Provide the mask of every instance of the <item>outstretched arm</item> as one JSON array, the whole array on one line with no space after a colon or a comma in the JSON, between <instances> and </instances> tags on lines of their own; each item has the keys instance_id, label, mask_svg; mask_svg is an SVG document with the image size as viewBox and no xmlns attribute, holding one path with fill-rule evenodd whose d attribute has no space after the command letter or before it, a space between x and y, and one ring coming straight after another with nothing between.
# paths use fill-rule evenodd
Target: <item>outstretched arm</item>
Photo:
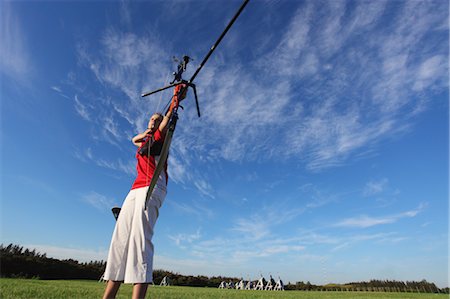
<instances>
[{"instance_id":1,"label":"outstretched arm","mask_svg":"<svg viewBox=\"0 0 450 299\"><path fill-rule=\"evenodd\" d=\"M181 84L176 86L174 90L174 94L172 102L166 114L163 118L159 126L159 130L163 133L165 133L168 128L168 125L173 112L174 107L178 107L179 102L185 98L186 96L187 88L185 84ZM182 93L180 94L179 95L181 89Z\"/></svg>"}]
</instances>

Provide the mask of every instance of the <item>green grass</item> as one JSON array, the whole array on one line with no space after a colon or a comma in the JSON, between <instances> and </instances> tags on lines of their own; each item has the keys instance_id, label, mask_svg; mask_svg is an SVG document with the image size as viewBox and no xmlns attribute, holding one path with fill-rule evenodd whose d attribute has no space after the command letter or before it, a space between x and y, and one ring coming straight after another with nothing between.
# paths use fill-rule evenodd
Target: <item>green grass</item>
<instances>
[{"instance_id":1,"label":"green grass","mask_svg":"<svg viewBox=\"0 0 450 299\"><path fill-rule=\"evenodd\" d=\"M394 298L408 299L449 298L448 295L442 294L392 293L370 292L317 292L295 291L276 292L272 291L253 291L231 290L222 290L211 288L175 287L177 286L165 287L154 286L149 288L146 298L170 299L180 298L184 299L211 298L278 298L333 299L396 299ZM105 287L105 283L90 281L66 280L43 280L21 279L12 279L2 278L0 281L0 298L4 299L17 298L31 299L34 298L41 299L60 298L101 298ZM131 298L132 289L131 285L122 285L119 291L117 298Z\"/></svg>"}]
</instances>

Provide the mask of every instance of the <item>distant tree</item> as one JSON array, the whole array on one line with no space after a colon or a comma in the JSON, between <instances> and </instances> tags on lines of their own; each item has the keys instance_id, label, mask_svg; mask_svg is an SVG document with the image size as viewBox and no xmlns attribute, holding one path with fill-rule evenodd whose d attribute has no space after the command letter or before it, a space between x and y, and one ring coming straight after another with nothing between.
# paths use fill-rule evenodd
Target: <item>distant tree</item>
<instances>
[{"instance_id":1,"label":"distant tree","mask_svg":"<svg viewBox=\"0 0 450 299\"><path fill-rule=\"evenodd\" d=\"M1 265L1 277L17 277L30 278L53 279L93 279L98 280L105 268L105 262L102 261L89 264L85 263L81 264L77 261L72 259L64 260L59 260L51 258L47 258L45 254L38 253L35 249L31 250L27 249L23 250L22 246L10 244L4 248L3 243L0 247Z\"/></svg>"}]
</instances>

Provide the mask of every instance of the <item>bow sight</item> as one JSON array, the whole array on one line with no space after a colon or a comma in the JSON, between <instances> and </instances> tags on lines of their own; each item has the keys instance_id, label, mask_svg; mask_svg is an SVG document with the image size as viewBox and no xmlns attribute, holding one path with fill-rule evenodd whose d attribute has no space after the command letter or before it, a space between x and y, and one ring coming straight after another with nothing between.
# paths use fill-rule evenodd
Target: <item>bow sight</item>
<instances>
[{"instance_id":1,"label":"bow sight","mask_svg":"<svg viewBox=\"0 0 450 299\"><path fill-rule=\"evenodd\" d=\"M182 61L181 61L174 56L173 55L173 59L175 62L179 62L178 69L177 67L177 72L173 72L174 79L169 83L172 84L175 82L178 82L182 80L182 73L186 70L187 64L188 64L190 60L194 60L188 56L184 55L186 56L183 56Z\"/></svg>"},{"instance_id":2,"label":"bow sight","mask_svg":"<svg viewBox=\"0 0 450 299\"><path fill-rule=\"evenodd\" d=\"M151 95L178 85L183 84L188 88L190 87L193 89L196 105L198 117L200 117L200 111L197 93L196 86L191 81L187 81L182 78L182 75L186 69L189 61L194 60L185 54L181 60L181 61L174 57L174 61L179 62L176 72L172 72L174 77L170 84L166 86L156 90L146 93L142 94L142 97L145 97ZM185 92L184 88L180 90L179 94Z\"/></svg>"}]
</instances>

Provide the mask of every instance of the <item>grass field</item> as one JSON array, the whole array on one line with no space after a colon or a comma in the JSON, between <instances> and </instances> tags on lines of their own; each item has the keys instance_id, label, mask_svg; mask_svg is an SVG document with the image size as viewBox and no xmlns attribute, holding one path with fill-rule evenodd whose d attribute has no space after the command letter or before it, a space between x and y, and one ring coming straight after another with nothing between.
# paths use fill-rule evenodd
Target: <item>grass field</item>
<instances>
[{"instance_id":1,"label":"grass field","mask_svg":"<svg viewBox=\"0 0 450 299\"><path fill-rule=\"evenodd\" d=\"M392 299L396 298L409 299L432 299L449 298L449 295L442 294L387 293L369 292L322 292L288 291L281 292L267 291L222 290L211 288L175 287L165 287L154 286L149 288L146 298L156 298L161 299L172 298L188 299L207 298L291 298L320 299L324 298L337 299L367 299ZM101 298L106 284L93 281L59 280L55 281L47 280L15 279L10 279L2 278L0 281L0 298L4 299L15 298L33 299L31 298L48 299L53 298L57 299L68 298ZM130 285L122 285L117 298L131 298L131 292L132 290Z\"/></svg>"}]
</instances>

